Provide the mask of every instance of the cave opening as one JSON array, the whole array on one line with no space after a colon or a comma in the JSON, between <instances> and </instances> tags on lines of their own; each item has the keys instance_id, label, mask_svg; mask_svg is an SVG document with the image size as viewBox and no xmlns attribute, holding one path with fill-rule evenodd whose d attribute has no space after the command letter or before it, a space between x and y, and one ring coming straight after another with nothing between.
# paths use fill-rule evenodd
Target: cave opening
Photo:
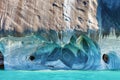
<instances>
[{"instance_id":1,"label":"cave opening","mask_svg":"<svg viewBox=\"0 0 120 80\"><path fill-rule=\"evenodd\" d=\"M103 54L103 57L102 58L104 62L108 64L109 58L107 54Z\"/></svg>"},{"instance_id":2,"label":"cave opening","mask_svg":"<svg viewBox=\"0 0 120 80\"><path fill-rule=\"evenodd\" d=\"M0 52L0 70L4 70L4 57L1 51Z\"/></svg>"},{"instance_id":3,"label":"cave opening","mask_svg":"<svg viewBox=\"0 0 120 80\"><path fill-rule=\"evenodd\" d=\"M32 61L35 60L35 56L32 55L28 58Z\"/></svg>"}]
</instances>

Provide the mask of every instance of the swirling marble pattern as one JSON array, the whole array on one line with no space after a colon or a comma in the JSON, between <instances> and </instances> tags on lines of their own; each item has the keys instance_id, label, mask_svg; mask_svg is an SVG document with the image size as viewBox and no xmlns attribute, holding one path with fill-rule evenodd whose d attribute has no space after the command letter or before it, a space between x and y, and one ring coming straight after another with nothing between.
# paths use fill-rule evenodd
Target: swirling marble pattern
<instances>
[{"instance_id":1,"label":"swirling marble pattern","mask_svg":"<svg viewBox=\"0 0 120 80\"><path fill-rule=\"evenodd\" d=\"M0 49L4 56L4 61L5 69L9 70L13 69L22 70L39 70L48 69L55 70L62 69L69 70L73 69L78 70L98 70L100 66L101 62L101 55L99 46L93 41L91 39L84 35L82 35L76 38L75 36L73 36L71 37L69 43L63 44L65 45L54 43L56 42L47 42L42 40L38 37L36 36L32 36L21 38L10 37L8 38L2 38L1 41L1 45Z\"/></svg>"}]
</instances>

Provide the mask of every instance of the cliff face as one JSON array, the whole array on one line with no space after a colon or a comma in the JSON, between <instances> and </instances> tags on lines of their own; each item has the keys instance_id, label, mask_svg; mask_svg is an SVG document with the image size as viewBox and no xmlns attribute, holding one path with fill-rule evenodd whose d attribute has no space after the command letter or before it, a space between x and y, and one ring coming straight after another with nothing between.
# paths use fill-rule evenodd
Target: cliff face
<instances>
[{"instance_id":1,"label":"cliff face","mask_svg":"<svg viewBox=\"0 0 120 80\"><path fill-rule=\"evenodd\" d=\"M26 33L36 32L42 29L50 30L48 29L50 29L58 31L62 30L71 29L76 29L85 32L89 29L92 30L98 30L98 25L96 17L97 7L97 0L1 0L0 5L0 30L1 34L12 34L10 35L21 33L28 32ZM12 32L14 33L11 33Z\"/></svg>"},{"instance_id":2,"label":"cliff face","mask_svg":"<svg viewBox=\"0 0 120 80\"><path fill-rule=\"evenodd\" d=\"M111 31L117 35L115 36L119 36L120 32L120 18L119 14L120 14L119 8L120 0L65 0L1 0L0 4L0 49L1 53L0 54L0 69L4 69L4 64L6 69L43 69L47 66L47 67L57 69L60 67L60 69L73 69L86 69L84 70L91 69L107 69L105 68L112 69L120 69L119 57L115 52L111 52L107 54L105 54L101 54L102 51L105 52L105 50L109 51L108 47L109 45L108 44L118 44L118 38L116 42L112 41L113 40L108 41L103 39L102 41L98 41L104 44L98 43L101 45L99 49L99 47L96 42L93 41L94 38L97 42L99 38L99 34L100 32L103 36L109 35ZM49 62L45 64L46 60L50 60L50 64ZM102 55L103 60L101 65L101 63L100 63ZM110 45L110 49L114 50L114 48ZM40 61L42 65L44 64L46 65L45 67L41 66ZM87 34L87 36L83 35L81 35L85 33ZM115 45L118 47L115 47L117 50L119 45ZM51 60L53 61L52 66L51 64ZM9 37L5 37L1 38L3 36L7 36ZM93 39L89 39L90 36ZM29 36L25 35L29 34ZM13 61L15 61L14 63L13 65ZM36 65L37 63L37 66L33 66ZM12 35L10 36L7 35ZM101 34L100 37L101 39ZM16 37L13 36L18 36ZM110 56L112 55L113 57ZM97 67L99 66L100 68Z\"/></svg>"}]
</instances>

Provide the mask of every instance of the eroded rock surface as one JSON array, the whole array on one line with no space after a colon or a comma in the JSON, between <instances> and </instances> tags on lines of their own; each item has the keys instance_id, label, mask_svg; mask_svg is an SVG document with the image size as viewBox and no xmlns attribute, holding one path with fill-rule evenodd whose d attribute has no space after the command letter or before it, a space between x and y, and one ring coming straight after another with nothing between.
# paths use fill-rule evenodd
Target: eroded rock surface
<instances>
[{"instance_id":1,"label":"eroded rock surface","mask_svg":"<svg viewBox=\"0 0 120 80\"><path fill-rule=\"evenodd\" d=\"M97 10L99 14L98 15L99 26L101 27L101 32L103 35L103 37L110 35L110 33L113 33L114 35L114 32L117 37L120 35L120 26L119 28L120 24L120 19L119 21L120 17L119 13L120 15L120 9L119 11L120 6L119 3L120 5L120 0L108 0L110 1L106 0L98 0L98 4L99 4L98 6L98 10Z\"/></svg>"},{"instance_id":2,"label":"eroded rock surface","mask_svg":"<svg viewBox=\"0 0 120 80\"><path fill-rule=\"evenodd\" d=\"M22 35L20 34L24 32L25 34L29 33L36 32L42 29L46 29L46 30L50 29L58 31L62 30L71 29L77 29L84 32L87 32L88 29L94 30L98 30L98 25L96 17L97 4L97 0L1 0L0 5L0 30L1 34L6 36L7 35L20 36Z\"/></svg>"}]
</instances>

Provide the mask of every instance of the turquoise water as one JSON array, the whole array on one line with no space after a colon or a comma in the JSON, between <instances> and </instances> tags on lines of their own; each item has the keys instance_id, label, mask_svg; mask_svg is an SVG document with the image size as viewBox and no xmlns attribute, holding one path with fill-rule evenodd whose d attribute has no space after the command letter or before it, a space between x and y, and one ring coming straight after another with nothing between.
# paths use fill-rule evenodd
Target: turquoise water
<instances>
[{"instance_id":1,"label":"turquoise water","mask_svg":"<svg viewBox=\"0 0 120 80\"><path fill-rule=\"evenodd\" d=\"M0 71L0 80L120 80L120 71Z\"/></svg>"}]
</instances>

